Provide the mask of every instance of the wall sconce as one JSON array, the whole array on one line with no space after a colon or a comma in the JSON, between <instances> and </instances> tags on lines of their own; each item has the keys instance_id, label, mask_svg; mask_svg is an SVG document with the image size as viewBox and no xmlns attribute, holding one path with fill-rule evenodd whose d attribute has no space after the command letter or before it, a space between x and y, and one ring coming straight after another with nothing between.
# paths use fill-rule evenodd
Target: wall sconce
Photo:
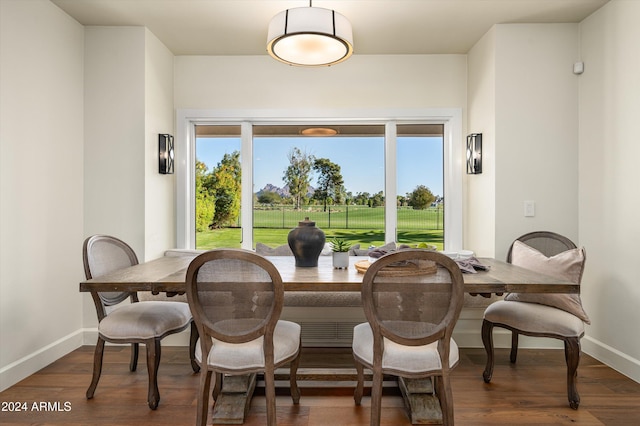
<instances>
[{"instance_id":1,"label":"wall sconce","mask_svg":"<svg viewBox=\"0 0 640 426\"><path fill-rule=\"evenodd\" d=\"M467 136L467 174L478 174L482 173L482 133L472 133Z\"/></svg>"},{"instance_id":2,"label":"wall sconce","mask_svg":"<svg viewBox=\"0 0 640 426\"><path fill-rule=\"evenodd\" d=\"M174 174L174 139L172 135L166 134L159 134L159 174Z\"/></svg>"}]
</instances>

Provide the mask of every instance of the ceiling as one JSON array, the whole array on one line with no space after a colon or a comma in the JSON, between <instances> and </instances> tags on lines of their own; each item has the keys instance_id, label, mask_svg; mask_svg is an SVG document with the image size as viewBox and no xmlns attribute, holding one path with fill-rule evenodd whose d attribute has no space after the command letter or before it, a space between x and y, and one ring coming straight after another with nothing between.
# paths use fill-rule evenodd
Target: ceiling
<instances>
[{"instance_id":1,"label":"ceiling","mask_svg":"<svg viewBox=\"0 0 640 426\"><path fill-rule=\"evenodd\" d=\"M465 54L495 23L578 23L610 0L347 0L335 1L316 0L312 6L333 9L347 17L353 23L354 55L395 54ZM310 5L305 0L50 0L83 25L116 26L145 26L176 55L266 55L267 28L271 18L282 10Z\"/></svg>"}]
</instances>

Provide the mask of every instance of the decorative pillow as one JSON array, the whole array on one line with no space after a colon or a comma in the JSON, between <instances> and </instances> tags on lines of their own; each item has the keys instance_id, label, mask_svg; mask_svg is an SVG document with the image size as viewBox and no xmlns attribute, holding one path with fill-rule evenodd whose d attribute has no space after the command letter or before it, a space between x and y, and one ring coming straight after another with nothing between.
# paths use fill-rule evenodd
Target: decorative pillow
<instances>
[{"instance_id":1,"label":"decorative pillow","mask_svg":"<svg viewBox=\"0 0 640 426\"><path fill-rule=\"evenodd\" d=\"M325 256L332 255L332 249L331 244L327 242L323 247L323 248L320 255Z\"/></svg>"},{"instance_id":2,"label":"decorative pillow","mask_svg":"<svg viewBox=\"0 0 640 426\"><path fill-rule=\"evenodd\" d=\"M369 250L366 250L360 249L360 244L355 244L350 247L350 248L348 252L350 256L366 256L368 251Z\"/></svg>"},{"instance_id":3,"label":"decorative pillow","mask_svg":"<svg viewBox=\"0 0 640 426\"><path fill-rule=\"evenodd\" d=\"M397 249L397 245L396 242L391 242L379 247L376 248L379 249L385 250L388 252L394 251Z\"/></svg>"},{"instance_id":4,"label":"decorative pillow","mask_svg":"<svg viewBox=\"0 0 640 426\"><path fill-rule=\"evenodd\" d=\"M360 244L356 244L350 247L349 254L351 256L368 256L369 252L374 249L361 249ZM375 247L377 248L385 250L388 252L396 250L396 242L391 242L379 247Z\"/></svg>"},{"instance_id":5,"label":"decorative pillow","mask_svg":"<svg viewBox=\"0 0 640 426\"><path fill-rule=\"evenodd\" d=\"M266 245L262 243L258 242L256 245L256 253L265 256L293 256L293 253L290 248L287 244L283 245L273 248Z\"/></svg>"},{"instance_id":6,"label":"decorative pillow","mask_svg":"<svg viewBox=\"0 0 640 426\"><path fill-rule=\"evenodd\" d=\"M537 250L521 242L515 240L512 251L512 264L532 270L540 271L551 276L564 278L578 284L580 283L581 273L585 259L584 248L579 248L568 250L551 257L547 257ZM536 303L553 307L566 311L582 319L585 323L590 324L590 320L583 308L579 294L554 294L532 293L509 293L504 300Z\"/></svg>"}]
</instances>

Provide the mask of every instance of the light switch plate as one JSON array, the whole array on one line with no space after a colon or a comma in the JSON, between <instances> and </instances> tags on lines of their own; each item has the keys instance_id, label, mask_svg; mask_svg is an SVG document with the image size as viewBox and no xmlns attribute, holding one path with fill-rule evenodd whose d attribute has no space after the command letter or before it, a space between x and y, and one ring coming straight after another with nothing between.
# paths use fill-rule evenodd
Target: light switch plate
<instances>
[{"instance_id":1,"label":"light switch plate","mask_svg":"<svg viewBox=\"0 0 640 426\"><path fill-rule=\"evenodd\" d=\"M534 217L535 215L535 202L533 201L524 201L524 216L527 217Z\"/></svg>"}]
</instances>

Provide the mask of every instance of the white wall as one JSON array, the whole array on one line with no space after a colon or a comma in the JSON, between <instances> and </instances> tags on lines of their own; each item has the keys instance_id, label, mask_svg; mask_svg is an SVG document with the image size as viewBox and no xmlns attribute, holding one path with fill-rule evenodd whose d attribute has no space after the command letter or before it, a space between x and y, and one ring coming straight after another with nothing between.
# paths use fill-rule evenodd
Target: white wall
<instances>
[{"instance_id":1,"label":"white wall","mask_svg":"<svg viewBox=\"0 0 640 426\"><path fill-rule=\"evenodd\" d=\"M161 175L158 171L158 134L174 134L173 81L174 55L150 31L146 30L145 35L145 150L144 158L145 166L145 211L144 215L145 237L144 255L146 259L153 259L162 256L166 249L176 247L175 206L174 190L175 182L175 174Z\"/></svg>"},{"instance_id":2,"label":"white wall","mask_svg":"<svg viewBox=\"0 0 640 426\"><path fill-rule=\"evenodd\" d=\"M77 347L81 343L82 307L78 284L83 276L81 256L83 229L83 27L48 1L3 1L0 5L0 136L0 264L0 390L4 389Z\"/></svg>"},{"instance_id":3,"label":"white wall","mask_svg":"<svg viewBox=\"0 0 640 426\"><path fill-rule=\"evenodd\" d=\"M85 137L86 141L85 164L85 232L86 236L98 233L109 234L121 238L133 247L140 260L158 257L168 248L175 247L174 176L158 174L158 133L173 133L173 54L145 27L86 27L85 94Z\"/></svg>"},{"instance_id":4,"label":"white wall","mask_svg":"<svg viewBox=\"0 0 640 426\"><path fill-rule=\"evenodd\" d=\"M475 251L478 256L487 256L491 257L495 255L495 234L496 230L495 213L496 196L495 191L495 134L496 124L495 120L496 108L496 31L494 27L483 36L469 52L468 57L468 133L482 133L482 147L483 173L476 175L466 175L466 182L465 207L465 237L464 246Z\"/></svg>"},{"instance_id":5,"label":"white wall","mask_svg":"<svg viewBox=\"0 0 640 426\"><path fill-rule=\"evenodd\" d=\"M577 78L572 72L572 66L578 57L578 27L574 24L507 25L495 25L469 52L468 80L469 84L469 132L483 132L483 174L467 176L465 245L483 255L504 259L509 246L516 237L532 230L552 230L567 236L578 243L577 213L578 145L577 116L578 88ZM562 343L549 339L545 340L521 337L521 347L559 347ZM477 346L481 346L478 331L483 310L467 311L467 316L475 315L477 323L468 330ZM499 328L494 337L496 346L510 346L510 334ZM523 200L536 201L536 217L523 217Z\"/></svg>"},{"instance_id":6,"label":"white wall","mask_svg":"<svg viewBox=\"0 0 640 426\"><path fill-rule=\"evenodd\" d=\"M473 247L482 245L476 238L488 238L471 230L476 212L492 207L472 193L476 191L485 191L488 199L495 193L495 256L504 258L509 243L520 234L537 229L551 229L568 236L587 249L587 262L582 284L582 301L594 324L587 327L582 350L640 382L640 340L638 336L640 290L633 267L636 241L640 240L640 225L636 218L640 200L635 185L635 160L640 154L639 144L633 140L640 103L640 55L637 47L640 33L636 23L640 16L640 1L614 0L580 24L498 25L469 52L469 132L489 130L489 150L483 173L495 173L495 191L491 191L491 178L468 176L467 237L466 244ZM523 200L536 200L536 217L523 218ZM585 73L578 77L572 73L572 64L580 60L585 61ZM495 78L495 90L487 89ZM540 344L521 339L524 344ZM491 127L495 123L495 133L491 135Z\"/></svg>"},{"instance_id":7,"label":"white wall","mask_svg":"<svg viewBox=\"0 0 640 426\"><path fill-rule=\"evenodd\" d=\"M143 27L85 27L85 60L85 236L98 233L112 235L122 239L132 246L140 261L161 256L166 249L175 247L175 224L174 175L159 175L158 170L158 133L173 133L174 114L173 109L173 55L152 33ZM92 328L98 324L92 299L86 294L84 300L84 326ZM87 343L94 344L94 332L86 336Z\"/></svg>"},{"instance_id":8,"label":"white wall","mask_svg":"<svg viewBox=\"0 0 640 426\"><path fill-rule=\"evenodd\" d=\"M95 234L108 234L126 241L137 254L140 260L144 260L145 236L144 208L145 204L145 123L144 119L145 97L145 29L141 27L85 27L85 84L84 91L85 113L84 228L85 237ZM97 327L97 319L93 301L88 293L83 295L83 326L88 327ZM88 336L86 344L95 344L94 336Z\"/></svg>"},{"instance_id":9,"label":"white wall","mask_svg":"<svg viewBox=\"0 0 640 426\"><path fill-rule=\"evenodd\" d=\"M257 109L286 108L436 108L466 108L466 55L428 55L354 56L338 66L318 69L287 66L264 55L260 56L231 56L223 57L179 56L175 58L175 109L253 108Z\"/></svg>"},{"instance_id":10,"label":"white wall","mask_svg":"<svg viewBox=\"0 0 640 426\"><path fill-rule=\"evenodd\" d=\"M585 71L580 77L580 105L579 109L580 149L579 229L581 243L587 247L587 264L582 285L582 296L585 307L592 320L592 325L587 327L582 349L640 382L640 334L637 329L640 322L640 288L637 267L638 261L637 254L640 237L640 222L637 217L640 206L640 190L638 186L638 159L640 155L640 144L638 140L638 119L640 112L640 28L637 23L640 19L640 2L628 0L613 0L580 24L581 46L581 58L585 64Z\"/></svg>"},{"instance_id":11,"label":"white wall","mask_svg":"<svg viewBox=\"0 0 640 426\"><path fill-rule=\"evenodd\" d=\"M578 24L538 24L516 25L496 25L495 158L495 214L496 232L495 237L496 257L504 259L509 246L514 239L528 231L545 230L558 232L578 243L578 120L578 76L573 74L573 64L579 58ZM535 217L524 217L524 200L535 200Z\"/></svg>"},{"instance_id":12,"label":"white wall","mask_svg":"<svg viewBox=\"0 0 640 426\"><path fill-rule=\"evenodd\" d=\"M85 197L84 212L85 224L84 231L86 236L94 234L109 234L122 239L132 246L140 259L144 259L145 237L145 160L145 29L141 27L85 27L85 162L84 187Z\"/></svg>"}]
</instances>

